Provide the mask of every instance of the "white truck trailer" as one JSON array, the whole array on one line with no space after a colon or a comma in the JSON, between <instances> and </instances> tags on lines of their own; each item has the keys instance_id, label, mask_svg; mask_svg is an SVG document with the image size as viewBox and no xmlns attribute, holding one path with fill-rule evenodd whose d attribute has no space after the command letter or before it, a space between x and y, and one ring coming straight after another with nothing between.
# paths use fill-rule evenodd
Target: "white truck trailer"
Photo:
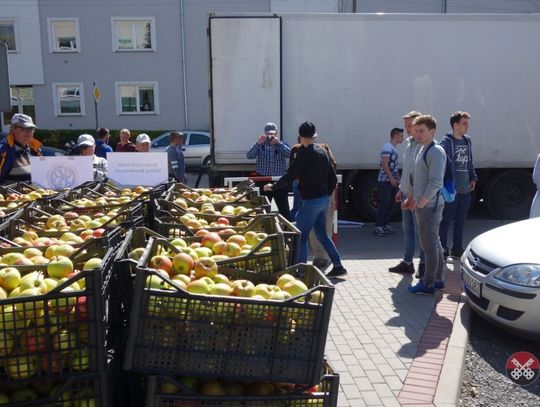
<instances>
[{"instance_id":1,"label":"white truck trailer","mask_svg":"<svg viewBox=\"0 0 540 407\"><path fill-rule=\"evenodd\" d=\"M211 182L220 183L224 177L250 174L254 169L254 161L246 159L246 151L262 132L265 123L271 121L278 125L282 139L290 144L296 143L298 125L305 120L313 121L318 128L319 141L328 143L336 156L339 170L343 176L343 199L364 219L372 218L377 207L376 184L380 148L388 138L391 127L402 127L402 115L413 109L434 115L438 119L437 140L450 130L449 117L456 110L468 111L472 117L469 133L472 138L475 163L480 179L476 193L476 201L483 202L493 216L507 219L527 217L534 189L531 179L531 170L540 147L540 15L435 14L268 14L246 15L214 14L209 17L210 89L212 151Z\"/></svg>"}]
</instances>

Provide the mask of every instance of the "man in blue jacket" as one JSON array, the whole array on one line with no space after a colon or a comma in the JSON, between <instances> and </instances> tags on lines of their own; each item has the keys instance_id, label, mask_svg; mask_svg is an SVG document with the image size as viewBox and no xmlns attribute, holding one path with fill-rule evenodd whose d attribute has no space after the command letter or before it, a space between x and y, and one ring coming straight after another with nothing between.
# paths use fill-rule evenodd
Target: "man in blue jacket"
<instances>
[{"instance_id":1,"label":"man in blue jacket","mask_svg":"<svg viewBox=\"0 0 540 407\"><path fill-rule=\"evenodd\" d=\"M41 143L33 137L35 126L31 117L23 114L15 114L12 118L9 134L0 143L0 183L10 183L20 181L29 181L31 177L29 156L42 156Z\"/></svg>"},{"instance_id":2,"label":"man in blue jacket","mask_svg":"<svg viewBox=\"0 0 540 407\"><path fill-rule=\"evenodd\" d=\"M439 234L445 258L450 254L453 257L461 257L463 250L463 239L464 223L471 205L471 193L475 188L476 182L478 178L475 171L472 149L472 145L470 137L466 134L469 128L470 114L466 112L458 111L451 115L450 122L452 129L452 133L447 134L440 143L445 151L453 168L456 187L456 195L454 201L450 203L445 203L442 220L440 226ZM454 222L452 235L453 241L450 252L447 243L449 226L452 221Z\"/></svg>"}]
</instances>

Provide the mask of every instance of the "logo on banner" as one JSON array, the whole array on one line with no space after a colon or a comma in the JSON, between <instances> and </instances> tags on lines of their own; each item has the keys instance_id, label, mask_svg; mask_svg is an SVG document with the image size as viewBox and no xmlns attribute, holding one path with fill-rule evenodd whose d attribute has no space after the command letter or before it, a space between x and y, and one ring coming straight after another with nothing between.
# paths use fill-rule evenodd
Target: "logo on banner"
<instances>
[{"instance_id":1,"label":"logo on banner","mask_svg":"<svg viewBox=\"0 0 540 407\"><path fill-rule=\"evenodd\" d=\"M507 375L513 382L522 386L526 386L535 382L538 378L540 374L539 363L538 359L532 354L526 351L522 351L513 354L508 359L506 363L506 371Z\"/></svg>"},{"instance_id":2,"label":"logo on banner","mask_svg":"<svg viewBox=\"0 0 540 407\"><path fill-rule=\"evenodd\" d=\"M75 168L61 164L51 167L47 174L47 178L50 184L53 188L57 190L76 187L76 182L78 178L78 174Z\"/></svg>"}]
</instances>

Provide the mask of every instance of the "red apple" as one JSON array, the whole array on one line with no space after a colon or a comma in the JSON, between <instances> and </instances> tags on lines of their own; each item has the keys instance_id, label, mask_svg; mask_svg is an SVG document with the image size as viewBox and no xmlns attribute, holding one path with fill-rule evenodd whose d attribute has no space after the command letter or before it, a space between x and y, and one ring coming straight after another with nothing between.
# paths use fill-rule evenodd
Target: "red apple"
<instances>
[{"instance_id":1,"label":"red apple","mask_svg":"<svg viewBox=\"0 0 540 407\"><path fill-rule=\"evenodd\" d=\"M174 275L179 274L187 275L189 276L194 266L194 261L192 257L186 253L178 253L173 257L172 264L172 271Z\"/></svg>"},{"instance_id":2,"label":"red apple","mask_svg":"<svg viewBox=\"0 0 540 407\"><path fill-rule=\"evenodd\" d=\"M93 231L92 235L95 239L96 238L102 237L106 230L103 228L99 228L94 230Z\"/></svg>"},{"instance_id":3,"label":"red apple","mask_svg":"<svg viewBox=\"0 0 540 407\"><path fill-rule=\"evenodd\" d=\"M206 276L213 278L217 274L218 268L216 262L212 259L208 257L202 257L195 261L194 267L195 273L196 278L200 278Z\"/></svg>"},{"instance_id":4,"label":"red apple","mask_svg":"<svg viewBox=\"0 0 540 407\"><path fill-rule=\"evenodd\" d=\"M227 243L235 243L239 245L240 247L245 245L247 244L246 239L245 237L239 234L235 234L227 238Z\"/></svg>"},{"instance_id":5,"label":"red apple","mask_svg":"<svg viewBox=\"0 0 540 407\"><path fill-rule=\"evenodd\" d=\"M208 232L201 240L201 246L209 248L213 250L213 246L218 242L222 241L222 240L218 233L214 232Z\"/></svg>"},{"instance_id":6,"label":"red apple","mask_svg":"<svg viewBox=\"0 0 540 407\"><path fill-rule=\"evenodd\" d=\"M228 219L224 217L221 217L216 220L216 221L219 225L223 225L225 226L229 225L229 221Z\"/></svg>"},{"instance_id":7,"label":"red apple","mask_svg":"<svg viewBox=\"0 0 540 407\"><path fill-rule=\"evenodd\" d=\"M172 262L167 256L161 255L156 255L158 256L154 256L150 259L149 266L150 268L159 269L166 271L169 275L171 275L172 269Z\"/></svg>"}]
</instances>

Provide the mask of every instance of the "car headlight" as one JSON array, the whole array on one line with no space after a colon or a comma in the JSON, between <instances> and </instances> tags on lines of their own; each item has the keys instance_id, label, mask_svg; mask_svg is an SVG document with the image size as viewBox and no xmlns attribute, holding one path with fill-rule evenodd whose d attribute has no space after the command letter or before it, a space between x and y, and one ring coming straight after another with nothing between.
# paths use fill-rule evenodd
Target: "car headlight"
<instances>
[{"instance_id":1,"label":"car headlight","mask_svg":"<svg viewBox=\"0 0 540 407\"><path fill-rule=\"evenodd\" d=\"M497 272L494 277L500 280L514 284L530 287L536 287L540 288L540 265L536 264L519 264L506 267Z\"/></svg>"}]
</instances>

